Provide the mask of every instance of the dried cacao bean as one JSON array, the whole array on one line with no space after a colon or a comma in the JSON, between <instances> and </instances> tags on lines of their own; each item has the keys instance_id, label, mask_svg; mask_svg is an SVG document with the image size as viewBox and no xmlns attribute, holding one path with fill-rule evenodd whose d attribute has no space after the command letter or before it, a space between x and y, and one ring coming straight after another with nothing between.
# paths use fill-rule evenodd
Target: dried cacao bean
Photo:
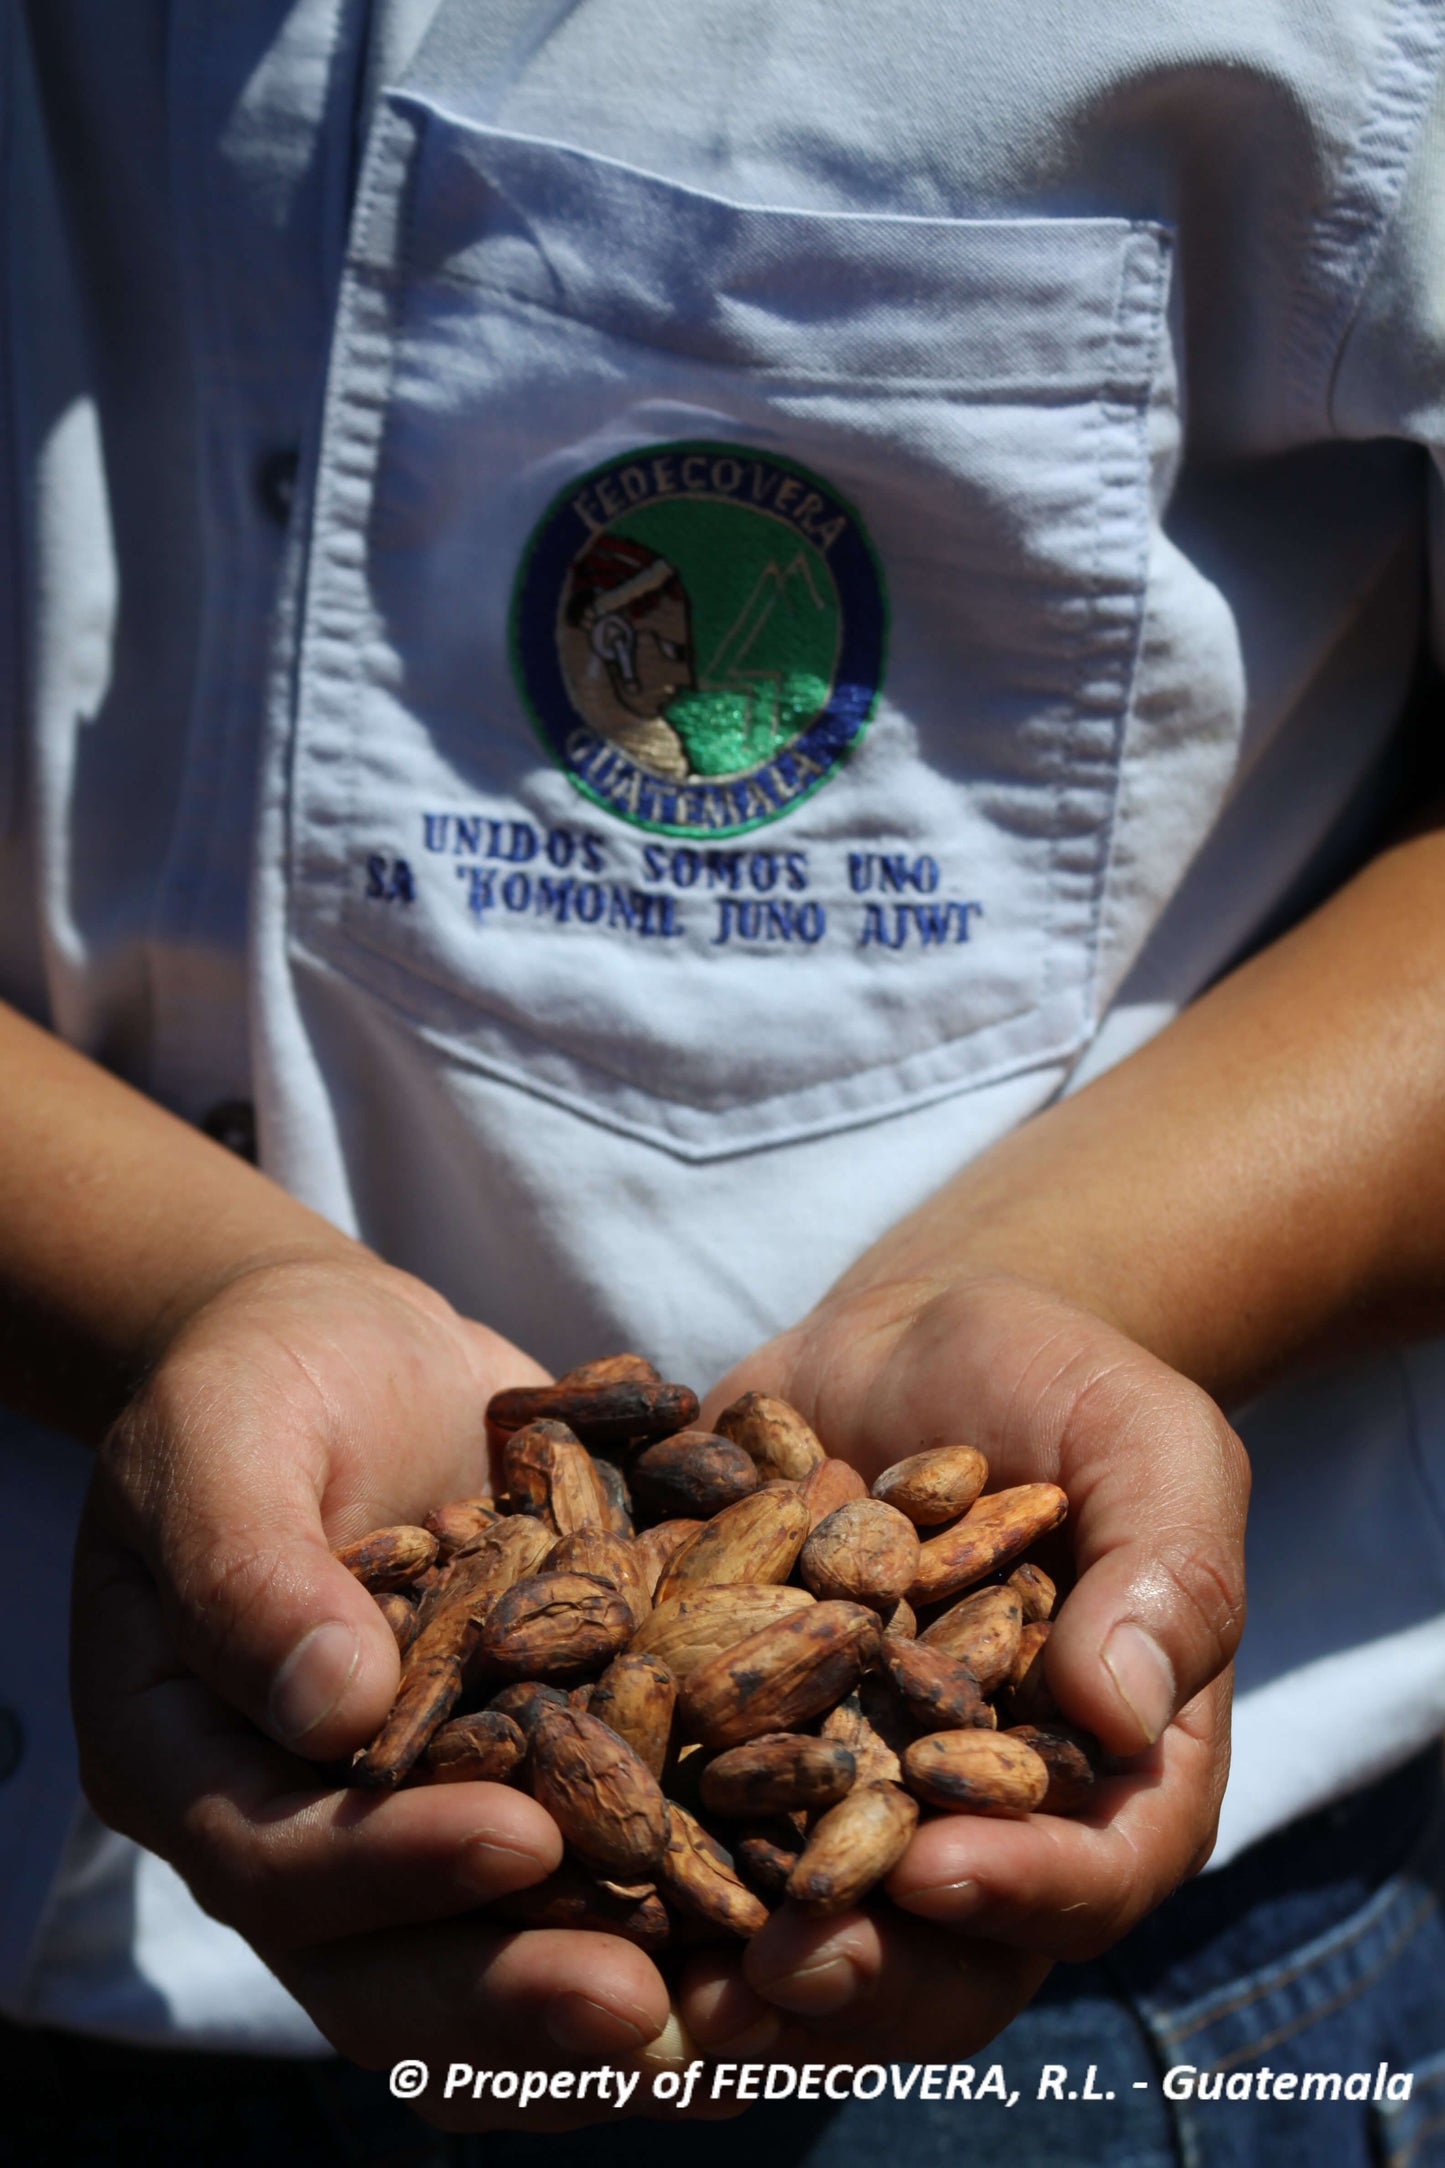
<instances>
[{"instance_id":1,"label":"dried cacao bean","mask_svg":"<svg viewBox=\"0 0 1445 2168\"><path fill-rule=\"evenodd\" d=\"M922 1643L883 1643L882 1666L916 1730L933 1732L988 1724L987 1706L976 1679L967 1667L942 1651Z\"/></svg>"},{"instance_id":2,"label":"dried cacao bean","mask_svg":"<svg viewBox=\"0 0 1445 2168\"><path fill-rule=\"evenodd\" d=\"M485 1669L495 1676L570 1685L604 1665L625 1646L633 1631L632 1615L624 1598L613 1588L584 1574L546 1573L525 1578L498 1597L486 1617L479 1653Z\"/></svg>"},{"instance_id":3,"label":"dried cacao bean","mask_svg":"<svg viewBox=\"0 0 1445 2168\"><path fill-rule=\"evenodd\" d=\"M948 1599L1000 1567L1063 1520L1068 1507L1065 1492L1050 1483L1015 1486L978 1499L961 1521L921 1546L917 1577L907 1593L915 1605Z\"/></svg>"},{"instance_id":4,"label":"dried cacao bean","mask_svg":"<svg viewBox=\"0 0 1445 2168\"><path fill-rule=\"evenodd\" d=\"M935 1648L964 1664L973 1674L985 1696L993 1693L1007 1680L1018 1651L1022 1629L1022 1611L1017 1593L1008 1585L983 1588L949 1608L922 1632L919 1645Z\"/></svg>"},{"instance_id":5,"label":"dried cacao bean","mask_svg":"<svg viewBox=\"0 0 1445 2168\"><path fill-rule=\"evenodd\" d=\"M684 1807L674 1804L669 1807L670 1834L658 1878L665 1893L683 1910L733 1934L746 1937L758 1931L769 1916L760 1899L743 1883L726 1851Z\"/></svg>"},{"instance_id":6,"label":"dried cacao bean","mask_svg":"<svg viewBox=\"0 0 1445 2168\"><path fill-rule=\"evenodd\" d=\"M406 1524L382 1528L334 1551L333 1556L374 1595L401 1589L432 1564L438 1551L437 1539L427 1529Z\"/></svg>"},{"instance_id":7,"label":"dried cacao bean","mask_svg":"<svg viewBox=\"0 0 1445 2168\"><path fill-rule=\"evenodd\" d=\"M918 1820L918 1803L895 1784L857 1784L840 1803L825 1813L813 1828L786 1884L788 1896L814 1914L831 1914L855 1905L890 1872L905 1852Z\"/></svg>"},{"instance_id":8,"label":"dried cacao bean","mask_svg":"<svg viewBox=\"0 0 1445 2168\"><path fill-rule=\"evenodd\" d=\"M630 1746L657 1779L662 1780L672 1734L677 1689L676 1682L666 1665L653 1655L630 1651L614 1658L592 1689L588 1706L590 1713L615 1731Z\"/></svg>"},{"instance_id":9,"label":"dried cacao bean","mask_svg":"<svg viewBox=\"0 0 1445 2168\"><path fill-rule=\"evenodd\" d=\"M743 1447L756 1462L765 1480L774 1477L801 1483L827 1456L813 1431L798 1412L783 1400L750 1391L731 1404L717 1419L718 1433Z\"/></svg>"},{"instance_id":10,"label":"dried cacao bean","mask_svg":"<svg viewBox=\"0 0 1445 2168\"><path fill-rule=\"evenodd\" d=\"M680 1682L764 1626L812 1607L815 1601L807 1591L789 1586L736 1584L721 1587L699 1586L657 1605L629 1644L632 1652L656 1655Z\"/></svg>"},{"instance_id":11,"label":"dried cacao bean","mask_svg":"<svg viewBox=\"0 0 1445 2168\"><path fill-rule=\"evenodd\" d=\"M853 1786L857 1763L848 1748L832 1740L801 1733L765 1734L715 1756L703 1771L700 1788L702 1801L708 1812L730 1818L752 1819L802 1810L815 1811L832 1806Z\"/></svg>"},{"instance_id":12,"label":"dried cacao bean","mask_svg":"<svg viewBox=\"0 0 1445 2168\"><path fill-rule=\"evenodd\" d=\"M693 1428L646 1447L631 1463L631 1480L637 1495L655 1515L707 1518L756 1491L759 1481L757 1466L743 1448L714 1433Z\"/></svg>"},{"instance_id":13,"label":"dried cacao bean","mask_svg":"<svg viewBox=\"0 0 1445 2168\"><path fill-rule=\"evenodd\" d=\"M1000 1816L1021 1816L1040 1806L1049 1788L1049 1771L1044 1761L1029 1745L1007 1733L965 1728L931 1735L913 1741L904 1754L904 1779L912 1791L929 1803L951 1809Z\"/></svg>"},{"instance_id":14,"label":"dried cacao bean","mask_svg":"<svg viewBox=\"0 0 1445 2168\"><path fill-rule=\"evenodd\" d=\"M988 1473L986 1458L971 1445L948 1445L912 1454L889 1467L874 1483L873 1496L894 1506L920 1527L934 1527L956 1519L969 1509L982 1491Z\"/></svg>"},{"instance_id":15,"label":"dried cacao bean","mask_svg":"<svg viewBox=\"0 0 1445 2168\"><path fill-rule=\"evenodd\" d=\"M502 1433L512 1433L538 1420L553 1420L568 1426L583 1444L599 1452L666 1437L695 1423L700 1408L695 1394L680 1384L629 1378L594 1384L549 1386L509 1389L494 1396L487 1406L486 1420Z\"/></svg>"},{"instance_id":16,"label":"dried cacao bean","mask_svg":"<svg viewBox=\"0 0 1445 2168\"><path fill-rule=\"evenodd\" d=\"M709 1520L673 1556L657 1583L654 1600L659 1605L698 1585L783 1583L787 1580L803 1546L809 1527L807 1509L794 1489L768 1487L727 1508Z\"/></svg>"},{"instance_id":17,"label":"dried cacao bean","mask_svg":"<svg viewBox=\"0 0 1445 2168\"><path fill-rule=\"evenodd\" d=\"M605 1581L623 1596L636 1626L641 1624L653 1608L634 1546L624 1539L598 1529L585 1529L560 1539L547 1560L547 1571L578 1573Z\"/></svg>"},{"instance_id":18,"label":"dried cacao bean","mask_svg":"<svg viewBox=\"0 0 1445 2168\"><path fill-rule=\"evenodd\" d=\"M655 1777L625 1741L599 1719L578 1710L546 1710L533 1729L528 1765L532 1794L552 1816L564 1838L587 1863L627 1882L650 1877L661 1863L668 1841L669 1809Z\"/></svg>"},{"instance_id":19,"label":"dried cacao bean","mask_svg":"<svg viewBox=\"0 0 1445 2168\"><path fill-rule=\"evenodd\" d=\"M865 1668L876 1658L881 1640L876 1616L865 1607L844 1603L817 1604L765 1627L697 1669L682 1683L678 1703L685 1730L712 1748L737 1745L767 1732L792 1729L825 1711L854 1685Z\"/></svg>"},{"instance_id":20,"label":"dried cacao bean","mask_svg":"<svg viewBox=\"0 0 1445 2168\"><path fill-rule=\"evenodd\" d=\"M502 1712L490 1709L447 1721L433 1734L422 1761L422 1770L429 1782L479 1781L504 1782L517 1770L525 1755L528 1741L518 1724Z\"/></svg>"},{"instance_id":21,"label":"dried cacao bean","mask_svg":"<svg viewBox=\"0 0 1445 2168\"><path fill-rule=\"evenodd\" d=\"M800 1577L816 1598L858 1601L881 1611L897 1602L910 1589L917 1571L921 1544L912 1522L886 1503L867 1498L843 1504L812 1529L797 1560Z\"/></svg>"}]
</instances>

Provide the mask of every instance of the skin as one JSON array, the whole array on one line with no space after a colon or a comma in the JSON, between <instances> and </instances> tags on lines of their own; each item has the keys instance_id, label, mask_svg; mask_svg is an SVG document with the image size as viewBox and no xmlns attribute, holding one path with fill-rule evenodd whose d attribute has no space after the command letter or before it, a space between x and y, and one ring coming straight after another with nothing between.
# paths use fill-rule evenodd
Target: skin
<instances>
[{"instance_id":1,"label":"skin","mask_svg":"<svg viewBox=\"0 0 1445 2168\"><path fill-rule=\"evenodd\" d=\"M961 1431L987 1451L994 1483L1048 1477L1069 1489L1076 1579L1049 1646L1048 1681L1065 1712L1133 1761L1080 1821L926 1823L889 1881L898 1912L813 1922L785 1908L745 1952L695 1957L679 2005L699 2044L718 2053L946 2060L978 2048L1029 1998L1053 1958L1102 1950L1208 1856L1226 1772L1228 1669L1243 1619L1244 1454L1217 1404L1330 1349L1441 1329L1445 1298L1445 839L1432 830L1387 851L1302 927L1216 987L1149 1046L985 1155L866 1255L809 1316L722 1381L702 1420L749 1385L787 1394L864 1473ZM10 1324L0 1374L9 1397L101 1443L75 1576L74 1694L84 1782L101 1815L176 1863L209 1908L247 1934L343 2052L376 2067L405 2054L474 2060L476 2042L529 2063L634 2055L668 2018L668 1989L648 1959L613 1939L547 1932L495 1936L457 1917L481 1895L541 1877L557 1859L556 1832L536 1804L502 1787L458 1785L370 1801L334 1790L322 1768L366 1741L387 1706L398 1670L395 1644L374 1604L330 1557L330 1546L477 1488L477 1409L494 1387L544 1375L527 1357L307 1213L257 1174L19 1018L0 1014L0 1286ZM506 2118L453 2104L451 2128Z\"/></svg>"}]
</instances>

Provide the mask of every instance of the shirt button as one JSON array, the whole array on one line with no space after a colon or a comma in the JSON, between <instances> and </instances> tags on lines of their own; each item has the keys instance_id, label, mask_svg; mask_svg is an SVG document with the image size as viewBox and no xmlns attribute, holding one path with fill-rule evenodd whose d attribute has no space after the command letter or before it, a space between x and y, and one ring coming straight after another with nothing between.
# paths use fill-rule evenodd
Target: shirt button
<instances>
[{"instance_id":1,"label":"shirt button","mask_svg":"<svg viewBox=\"0 0 1445 2168\"><path fill-rule=\"evenodd\" d=\"M11 1709L0 1707L0 1783L13 1775L19 1766L23 1753L23 1733L19 1718Z\"/></svg>"},{"instance_id":2,"label":"shirt button","mask_svg":"<svg viewBox=\"0 0 1445 2168\"><path fill-rule=\"evenodd\" d=\"M261 461L257 476L257 489L264 512L279 526L287 526L293 507L300 455L293 447L272 451Z\"/></svg>"},{"instance_id":3,"label":"shirt button","mask_svg":"<svg viewBox=\"0 0 1445 2168\"><path fill-rule=\"evenodd\" d=\"M257 1159L256 1119L254 1105L248 1101L237 1100L220 1103L205 1114L201 1126L205 1134L251 1164L255 1164Z\"/></svg>"}]
</instances>

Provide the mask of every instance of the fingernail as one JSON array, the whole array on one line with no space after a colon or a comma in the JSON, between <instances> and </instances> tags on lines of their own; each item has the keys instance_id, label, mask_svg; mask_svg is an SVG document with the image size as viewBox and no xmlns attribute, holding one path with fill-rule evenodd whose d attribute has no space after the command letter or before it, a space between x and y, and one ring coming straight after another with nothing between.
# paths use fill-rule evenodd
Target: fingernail
<instances>
[{"instance_id":1,"label":"fingernail","mask_svg":"<svg viewBox=\"0 0 1445 2168\"><path fill-rule=\"evenodd\" d=\"M976 1880L966 1879L958 1882L919 1887L893 1899L901 1908L925 1918L952 1925L961 1922L976 1910L982 1898L982 1887Z\"/></svg>"},{"instance_id":2,"label":"fingernail","mask_svg":"<svg viewBox=\"0 0 1445 2168\"><path fill-rule=\"evenodd\" d=\"M1138 1722L1146 1743L1154 1744L1173 1716L1176 1691L1175 1673L1169 1659L1152 1635L1136 1623L1125 1621L1115 1625L1104 1646L1101 1658L1121 1697Z\"/></svg>"},{"instance_id":3,"label":"fingernail","mask_svg":"<svg viewBox=\"0 0 1445 2168\"><path fill-rule=\"evenodd\" d=\"M549 2036L565 2053L594 2058L604 2055L635 2052L657 2037L660 2029L640 2010L631 2018L610 2005L603 2005L574 1990L555 1997L547 2006L544 2022Z\"/></svg>"},{"instance_id":4,"label":"fingernail","mask_svg":"<svg viewBox=\"0 0 1445 2168\"><path fill-rule=\"evenodd\" d=\"M663 2068L679 2070L696 2058L696 2047L675 2011L670 2010L663 2027L644 2047L641 2053L644 2067L654 2075Z\"/></svg>"},{"instance_id":5,"label":"fingernail","mask_svg":"<svg viewBox=\"0 0 1445 2168\"><path fill-rule=\"evenodd\" d=\"M808 1965L788 1970L774 1979L752 1979L756 1991L777 2006L796 2015L821 2017L836 2014L856 1999L861 1983L857 1968L842 1951L820 1952Z\"/></svg>"},{"instance_id":6,"label":"fingernail","mask_svg":"<svg viewBox=\"0 0 1445 2168\"><path fill-rule=\"evenodd\" d=\"M268 1703L268 1723L275 1734L287 1744L299 1743L331 1714L343 1696L359 1661L360 1643L356 1629L341 1620L326 1620L308 1630L285 1658L274 1679Z\"/></svg>"}]
</instances>

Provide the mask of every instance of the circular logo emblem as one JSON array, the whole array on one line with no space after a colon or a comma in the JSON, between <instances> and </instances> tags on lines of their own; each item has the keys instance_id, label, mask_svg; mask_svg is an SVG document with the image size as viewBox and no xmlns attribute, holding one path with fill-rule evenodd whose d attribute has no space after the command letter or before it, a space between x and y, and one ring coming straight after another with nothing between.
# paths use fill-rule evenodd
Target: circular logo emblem
<instances>
[{"instance_id":1,"label":"circular logo emblem","mask_svg":"<svg viewBox=\"0 0 1445 2168\"><path fill-rule=\"evenodd\" d=\"M685 442L644 447L608 462L568 485L540 519L518 574L512 610L513 660L521 695L547 748L583 794L639 827L686 836L733 835L784 815L829 779L859 740L873 711L883 663L885 612L880 572L858 515L823 480L793 462L736 444Z\"/></svg>"}]
</instances>

